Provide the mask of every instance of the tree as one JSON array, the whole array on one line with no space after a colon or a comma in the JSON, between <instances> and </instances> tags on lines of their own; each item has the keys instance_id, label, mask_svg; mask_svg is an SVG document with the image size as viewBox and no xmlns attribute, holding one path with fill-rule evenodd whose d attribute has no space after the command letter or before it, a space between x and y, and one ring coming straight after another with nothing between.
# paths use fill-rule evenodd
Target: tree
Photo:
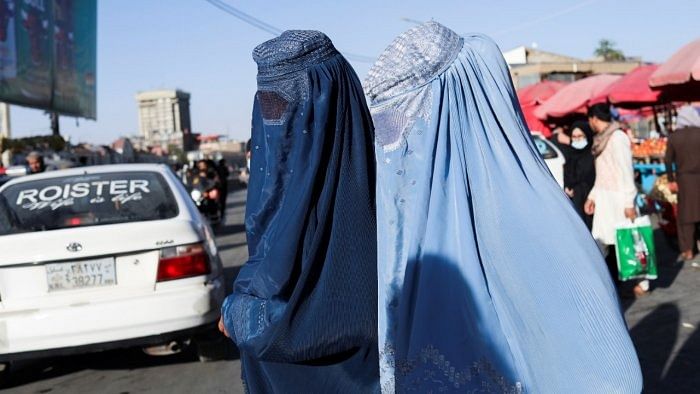
<instances>
[{"instance_id":1,"label":"tree","mask_svg":"<svg viewBox=\"0 0 700 394\"><path fill-rule=\"evenodd\" d=\"M606 39L601 39L597 47L594 52L595 55L601 57L607 61L621 61L625 60L624 53L620 50L615 48L615 44L613 41Z\"/></svg>"}]
</instances>

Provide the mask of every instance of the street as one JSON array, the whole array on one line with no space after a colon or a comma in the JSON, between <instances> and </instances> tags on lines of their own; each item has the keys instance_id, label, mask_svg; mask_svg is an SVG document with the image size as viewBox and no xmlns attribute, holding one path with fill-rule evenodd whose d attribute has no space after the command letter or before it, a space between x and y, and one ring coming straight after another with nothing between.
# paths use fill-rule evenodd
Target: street
<instances>
[{"instance_id":1,"label":"street","mask_svg":"<svg viewBox=\"0 0 700 394\"><path fill-rule=\"evenodd\" d=\"M109 351L95 354L48 359L22 363L7 377L3 392L12 393L102 393L115 394L138 393L243 393L243 388L240 379L240 365L235 347L229 346L227 361L200 363L192 349L173 356L149 357L139 349ZM653 282L654 291L648 296L635 300L623 299L626 318L641 361L645 384L645 393L684 393L697 391L700 380L696 370L700 356L700 306L695 300L700 279L700 271L687 265L672 265L675 255L668 247L660 231L656 238L660 262L659 279ZM225 268L229 289L240 265L244 263L247 255L243 222L246 194L245 190L234 190L229 197L226 221L218 231L218 244Z\"/></svg>"}]
</instances>

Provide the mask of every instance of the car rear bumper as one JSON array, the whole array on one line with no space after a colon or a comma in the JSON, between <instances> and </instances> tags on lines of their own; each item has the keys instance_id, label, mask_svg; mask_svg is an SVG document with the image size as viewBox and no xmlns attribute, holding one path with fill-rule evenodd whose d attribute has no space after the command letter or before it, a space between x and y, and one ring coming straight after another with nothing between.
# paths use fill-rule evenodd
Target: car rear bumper
<instances>
[{"instance_id":1,"label":"car rear bumper","mask_svg":"<svg viewBox=\"0 0 700 394\"><path fill-rule=\"evenodd\" d=\"M122 346L151 345L171 340L191 330L214 324L219 316L224 293L223 275L205 284L196 278L160 284L158 290L147 296L112 301L26 311L0 312L0 361L37 357L49 354L64 354L95 350L103 350Z\"/></svg>"},{"instance_id":2,"label":"car rear bumper","mask_svg":"<svg viewBox=\"0 0 700 394\"><path fill-rule=\"evenodd\" d=\"M199 335L203 335L216 329L217 325L215 321L201 326L187 329L138 338L127 339L115 341L68 347L57 348L4 354L0 354L0 363L12 362L22 360L32 360L44 358L82 354L134 347L143 347L160 345L174 341L192 338Z\"/></svg>"}]
</instances>

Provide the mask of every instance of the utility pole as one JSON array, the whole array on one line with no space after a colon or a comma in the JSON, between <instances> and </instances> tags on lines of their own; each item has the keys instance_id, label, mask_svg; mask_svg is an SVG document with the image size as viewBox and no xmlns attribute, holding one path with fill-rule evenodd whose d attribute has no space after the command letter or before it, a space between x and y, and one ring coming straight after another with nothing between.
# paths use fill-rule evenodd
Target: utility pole
<instances>
[{"instance_id":1,"label":"utility pole","mask_svg":"<svg viewBox=\"0 0 700 394\"><path fill-rule=\"evenodd\" d=\"M54 136L60 136L59 117L58 113L56 112L50 112L51 128L53 137Z\"/></svg>"},{"instance_id":2,"label":"utility pole","mask_svg":"<svg viewBox=\"0 0 700 394\"><path fill-rule=\"evenodd\" d=\"M9 104L0 101L0 139L4 137L5 138L11 138L10 117L10 108Z\"/></svg>"}]
</instances>

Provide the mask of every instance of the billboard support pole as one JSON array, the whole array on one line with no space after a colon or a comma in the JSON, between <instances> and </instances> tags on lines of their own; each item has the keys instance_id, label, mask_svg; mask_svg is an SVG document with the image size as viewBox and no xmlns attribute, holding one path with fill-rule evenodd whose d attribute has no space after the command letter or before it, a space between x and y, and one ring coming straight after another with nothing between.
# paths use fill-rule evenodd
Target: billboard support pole
<instances>
[{"instance_id":1,"label":"billboard support pole","mask_svg":"<svg viewBox=\"0 0 700 394\"><path fill-rule=\"evenodd\" d=\"M50 112L51 125L52 135L55 136L60 136L59 120L59 116L57 112Z\"/></svg>"}]
</instances>

